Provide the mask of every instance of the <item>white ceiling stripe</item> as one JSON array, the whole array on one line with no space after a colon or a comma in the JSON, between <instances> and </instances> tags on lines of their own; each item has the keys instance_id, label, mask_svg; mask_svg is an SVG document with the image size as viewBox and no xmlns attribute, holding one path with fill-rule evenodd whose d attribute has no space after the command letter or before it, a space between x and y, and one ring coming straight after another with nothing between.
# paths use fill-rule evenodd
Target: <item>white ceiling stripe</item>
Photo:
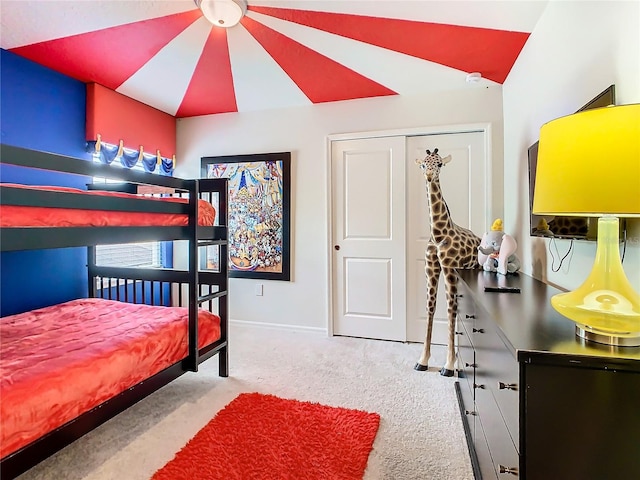
<instances>
[{"instance_id":1,"label":"white ceiling stripe","mask_svg":"<svg viewBox=\"0 0 640 480\"><path fill-rule=\"evenodd\" d=\"M126 0L4 0L0 2L1 47L7 49L16 47L88 32L188 11L196 8L193 0L132 1ZM22 24L26 28L19 28Z\"/></svg>"},{"instance_id":2,"label":"white ceiling stripe","mask_svg":"<svg viewBox=\"0 0 640 480\"><path fill-rule=\"evenodd\" d=\"M379 47L356 41L322 31L249 11L249 16L273 29L359 73L364 76L383 85L400 94L405 95L421 94L442 89L442 84L451 85L451 88L467 88L466 79L467 72L462 72L451 68ZM472 86L478 87L496 83L484 79Z\"/></svg>"},{"instance_id":3,"label":"white ceiling stripe","mask_svg":"<svg viewBox=\"0 0 640 480\"><path fill-rule=\"evenodd\" d=\"M250 5L359 15L459 25L473 26L516 31L531 32L540 16L548 4L548 0L382 0L249 0Z\"/></svg>"},{"instance_id":4,"label":"white ceiling stripe","mask_svg":"<svg viewBox=\"0 0 640 480\"><path fill-rule=\"evenodd\" d=\"M243 26L239 25L228 30L228 38L230 57L238 111L245 111L308 105L312 103L274 60Z\"/></svg>"},{"instance_id":5,"label":"white ceiling stripe","mask_svg":"<svg viewBox=\"0 0 640 480\"><path fill-rule=\"evenodd\" d=\"M172 115L176 113L181 103L212 27L206 19L202 17L191 25L161 50L140 69L117 89L118 92L147 104L152 105L161 110Z\"/></svg>"}]
</instances>

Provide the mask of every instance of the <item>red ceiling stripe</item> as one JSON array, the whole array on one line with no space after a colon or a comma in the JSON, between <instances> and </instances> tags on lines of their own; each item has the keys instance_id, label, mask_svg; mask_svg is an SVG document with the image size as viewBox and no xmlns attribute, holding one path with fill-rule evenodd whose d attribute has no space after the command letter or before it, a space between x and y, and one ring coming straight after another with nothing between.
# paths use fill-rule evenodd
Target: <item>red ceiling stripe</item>
<instances>
[{"instance_id":1,"label":"red ceiling stripe","mask_svg":"<svg viewBox=\"0 0 640 480\"><path fill-rule=\"evenodd\" d=\"M295 41L263 25L248 17L243 17L242 24L273 58L313 103L326 102L389 95L396 95L393 91L322 55Z\"/></svg>"},{"instance_id":2,"label":"red ceiling stripe","mask_svg":"<svg viewBox=\"0 0 640 480\"><path fill-rule=\"evenodd\" d=\"M212 28L182 102L176 114L177 117L185 117L219 113L236 112L237 108L227 38L227 29Z\"/></svg>"},{"instance_id":3,"label":"red ceiling stripe","mask_svg":"<svg viewBox=\"0 0 640 480\"><path fill-rule=\"evenodd\" d=\"M499 83L503 83L527 39L528 33L404 20L322 12L254 6L249 6L250 10L289 21L420 58L467 72L478 71L485 77Z\"/></svg>"},{"instance_id":4,"label":"red ceiling stripe","mask_svg":"<svg viewBox=\"0 0 640 480\"><path fill-rule=\"evenodd\" d=\"M115 90L154 56L166 45L202 15L199 9L191 11L104 29L11 49L12 52L84 82L95 82Z\"/></svg>"}]
</instances>

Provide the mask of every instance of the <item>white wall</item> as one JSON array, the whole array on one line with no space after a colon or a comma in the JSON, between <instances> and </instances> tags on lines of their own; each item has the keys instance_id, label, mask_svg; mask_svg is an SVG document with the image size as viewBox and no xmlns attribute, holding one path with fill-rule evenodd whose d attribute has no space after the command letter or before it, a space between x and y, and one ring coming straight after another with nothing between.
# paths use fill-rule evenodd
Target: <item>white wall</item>
<instances>
[{"instance_id":1,"label":"white wall","mask_svg":"<svg viewBox=\"0 0 640 480\"><path fill-rule=\"evenodd\" d=\"M328 325L328 256L329 252L328 223L327 136L333 134L476 123L491 123L493 161L497 166L492 179L494 185L502 186L502 94L500 86L472 87L466 85L462 74L460 90L443 94L414 97L388 97L340 102L288 109L215 115L178 120L177 137L179 165L175 174L182 177L200 177L200 157L207 156L292 151L292 173L291 250L292 282L235 279L230 280L230 318L234 320L292 326L299 328L326 330ZM493 217L502 215L502 191L495 194ZM264 297L255 296L255 283L264 283Z\"/></svg>"},{"instance_id":2,"label":"white wall","mask_svg":"<svg viewBox=\"0 0 640 480\"><path fill-rule=\"evenodd\" d=\"M504 154L505 230L513 232L518 242L524 271L553 284L569 289L577 288L590 272L595 255L596 242L574 241L574 254L566 259L561 270L556 273L552 271L547 239L531 238L528 232L529 226L527 148L538 139L539 129L544 123L560 116L571 114L612 83L616 86L616 104L640 103L640 1L550 1L503 87L504 117ZM624 262L625 271L635 289L640 292L640 221L636 220L631 223L630 236ZM564 255L570 246L570 240L555 240L559 255ZM603 145L603 158L606 158L606 145ZM557 264L558 258L552 245Z\"/></svg>"}]
</instances>

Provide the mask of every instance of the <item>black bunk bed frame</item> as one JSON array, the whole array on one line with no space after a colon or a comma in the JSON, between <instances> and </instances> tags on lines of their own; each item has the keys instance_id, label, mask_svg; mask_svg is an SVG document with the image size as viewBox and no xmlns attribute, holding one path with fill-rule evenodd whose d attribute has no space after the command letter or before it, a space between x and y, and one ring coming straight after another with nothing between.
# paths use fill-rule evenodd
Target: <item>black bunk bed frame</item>
<instances>
[{"instance_id":1,"label":"black bunk bed frame","mask_svg":"<svg viewBox=\"0 0 640 480\"><path fill-rule=\"evenodd\" d=\"M68 227L0 228L0 251L12 251L87 246L88 296L130 301L128 293L121 294L121 289L116 287L113 295L111 285L132 282L134 290L132 304L136 301L135 288L138 283L142 289L143 303L145 285L150 285L151 303L182 305L188 303L189 316L188 331L188 356L182 360L126 390L17 451L0 459L0 476L2 480L14 478L188 371L197 371L200 363L217 354L219 358L219 376L228 377L227 220L227 179L203 179L189 180L121 169L76 158L1 144L0 149L0 163L86 176L89 184L92 177L102 177L124 181L123 185L140 184L166 187L189 194L189 203L174 203L114 197L83 196L81 206L75 193L25 190L8 186L0 186L0 203L7 205L38 206L136 212L180 213L188 215L188 226L128 227ZM95 245L130 243L163 240L188 240L188 270L145 268L104 267L95 264ZM198 350L197 312L201 305L206 304L211 312L216 301L220 320L220 339ZM217 194L216 226L198 226L198 198L210 199ZM200 270L199 249L210 245L218 245L220 266L217 272ZM167 284L170 292L177 291L176 298L164 299ZM106 282L107 288L96 288L99 281ZM186 289L188 293L185 303L182 292ZM155 291L159 291L159 299L155 299Z\"/></svg>"}]
</instances>

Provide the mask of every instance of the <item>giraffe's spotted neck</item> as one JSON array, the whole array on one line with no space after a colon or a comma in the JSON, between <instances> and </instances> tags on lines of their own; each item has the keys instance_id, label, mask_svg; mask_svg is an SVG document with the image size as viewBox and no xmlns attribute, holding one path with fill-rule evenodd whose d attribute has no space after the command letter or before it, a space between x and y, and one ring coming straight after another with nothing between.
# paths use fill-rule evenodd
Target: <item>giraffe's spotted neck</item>
<instances>
[{"instance_id":1,"label":"giraffe's spotted neck","mask_svg":"<svg viewBox=\"0 0 640 480\"><path fill-rule=\"evenodd\" d=\"M431 229L431 236L436 243L451 235L451 231L454 227L447 204L443 198L439 180L434 179L426 182L427 196L430 215Z\"/></svg>"}]
</instances>

